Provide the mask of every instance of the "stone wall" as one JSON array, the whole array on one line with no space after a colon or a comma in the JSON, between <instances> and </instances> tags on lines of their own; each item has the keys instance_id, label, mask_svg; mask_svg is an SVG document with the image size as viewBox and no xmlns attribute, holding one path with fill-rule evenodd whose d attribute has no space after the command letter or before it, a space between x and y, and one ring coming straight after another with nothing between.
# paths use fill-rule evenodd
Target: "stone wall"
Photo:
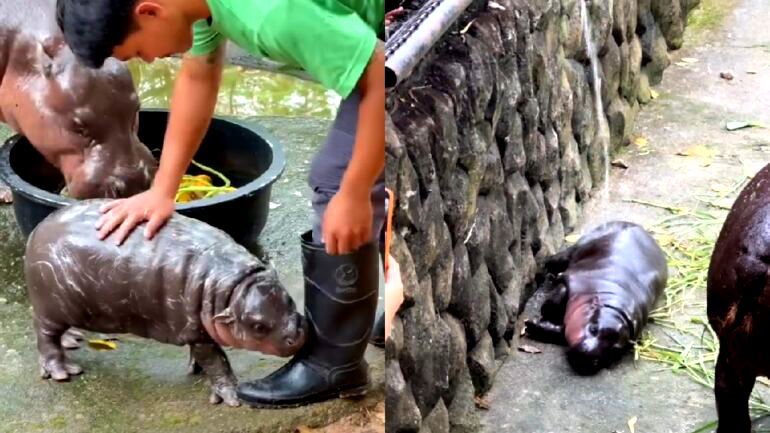
<instances>
[{"instance_id":1,"label":"stone wall","mask_svg":"<svg viewBox=\"0 0 770 433\"><path fill-rule=\"evenodd\" d=\"M590 62L580 14L581 0L477 0L433 49L413 75L388 95L387 146L387 183L397 194L393 254L401 266L406 297L387 347L387 432L471 432L477 428L474 397L485 394L491 387L497 368L517 342L516 323L519 309L532 293L532 282L538 261L557 250L581 216L581 205L603 179L605 159L597 124ZM599 50L603 103L614 149L630 142L636 115L641 105L651 101L650 86L659 83L670 61L668 50L681 47L687 14L700 0L588 0L593 36Z\"/></svg>"}]
</instances>

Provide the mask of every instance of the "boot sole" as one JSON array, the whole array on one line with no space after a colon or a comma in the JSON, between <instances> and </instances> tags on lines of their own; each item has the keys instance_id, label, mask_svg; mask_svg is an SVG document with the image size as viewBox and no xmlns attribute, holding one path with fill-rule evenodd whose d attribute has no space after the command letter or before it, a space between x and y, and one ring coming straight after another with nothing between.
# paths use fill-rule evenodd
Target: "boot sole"
<instances>
[{"instance_id":1,"label":"boot sole","mask_svg":"<svg viewBox=\"0 0 770 433\"><path fill-rule=\"evenodd\" d=\"M331 400L339 398L344 399L348 399L362 397L368 393L369 384L361 386L326 394L316 395L302 401L296 402L251 402L240 399L253 408L268 409L278 409L295 408L299 407Z\"/></svg>"}]
</instances>

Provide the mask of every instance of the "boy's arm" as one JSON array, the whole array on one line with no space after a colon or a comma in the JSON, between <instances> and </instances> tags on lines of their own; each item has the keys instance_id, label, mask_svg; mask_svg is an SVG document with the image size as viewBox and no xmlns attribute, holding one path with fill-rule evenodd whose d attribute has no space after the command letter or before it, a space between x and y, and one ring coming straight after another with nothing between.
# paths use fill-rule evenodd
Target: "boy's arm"
<instances>
[{"instance_id":1,"label":"boy's arm","mask_svg":"<svg viewBox=\"0 0 770 433\"><path fill-rule=\"evenodd\" d=\"M361 95L359 110L359 118L352 157L341 183L340 190L330 202L326 210L322 227L324 240L328 254L346 254L352 252L371 240L373 212L370 195L373 186L382 173L385 162L384 152L385 104L384 75L385 57L381 44L378 44L363 74L359 80L357 87Z\"/></svg>"},{"instance_id":2,"label":"boy's arm","mask_svg":"<svg viewBox=\"0 0 770 433\"><path fill-rule=\"evenodd\" d=\"M149 221L144 234L148 239L152 238L171 216L175 208L175 198L180 182L200 144L208 128L216 105L224 58L224 45L206 56L185 56L181 69L176 81L172 98L169 123L164 140L164 144L159 167L151 188L147 191L129 198L112 202L104 206L102 211L106 213L97 223L100 238L104 239L112 232L117 229L115 240L119 246L136 226L144 221Z\"/></svg>"}]
</instances>

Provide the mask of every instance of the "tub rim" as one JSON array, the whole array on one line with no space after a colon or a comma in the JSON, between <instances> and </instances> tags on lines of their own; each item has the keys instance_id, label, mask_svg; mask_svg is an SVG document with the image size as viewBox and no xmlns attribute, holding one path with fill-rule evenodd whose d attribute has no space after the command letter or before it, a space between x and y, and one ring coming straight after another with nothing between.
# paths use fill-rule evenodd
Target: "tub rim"
<instances>
[{"instance_id":1,"label":"tub rim","mask_svg":"<svg viewBox=\"0 0 770 433\"><path fill-rule=\"evenodd\" d=\"M245 129L260 137L271 149L273 158L269 167L258 177L232 192L213 197L175 205L175 211L191 210L229 202L254 195L264 188L271 185L281 177L285 170L286 160L283 147L274 135L258 124L248 124L231 116L222 116L214 115L211 120L223 121ZM10 153L19 141L26 138L23 134L14 134L4 142L0 148L0 179L10 187L13 193L22 193L29 199L41 204L62 206L67 206L82 201L62 196L42 189L21 178L12 168L10 162ZM163 113L169 114L170 110L164 109L149 108L140 110L140 112Z\"/></svg>"}]
</instances>

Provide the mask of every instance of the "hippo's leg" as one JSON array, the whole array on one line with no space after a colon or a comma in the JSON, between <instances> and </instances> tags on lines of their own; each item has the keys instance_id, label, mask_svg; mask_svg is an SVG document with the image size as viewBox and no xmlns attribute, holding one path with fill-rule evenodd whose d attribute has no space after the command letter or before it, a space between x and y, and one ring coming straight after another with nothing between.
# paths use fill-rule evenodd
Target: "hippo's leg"
<instances>
[{"instance_id":1,"label":"hippo's leg","mask_svg":"<svg viewBox=\"0 0 770 433\"><path fill-rule=\"evenodd\" d=\"M526 321L526 333L531 338L542 342L565 345L563 321L568 297L568 290L565 284L559 283L550 291L541 308L541 317L536 320L530 320Z\"/></svg>"},{"instance_id":2,"label":"hippo's leg","mask_svg":"<svg viewBox=\"0 0 770 433\"><path fill-rule=\"evenodd\" d=\"M194 359L194 362L201 366L203 370L210 379L212 392L210 400L212 404L218 404L224 401L228 406L235 407L240 406L240 402L236 394L237 380L232 372L229 362L223 350L217 344L211 343L196 343L191 345L191 353Z\"/></svg>"},{"instance_id":3,"label":"hippo's leg","mask_svg":"<svg viewBox=\"0 0 770 433\"><path fill-rule=\"evenodd\" d=\"M193 375L198 375L203 372L203 368L195 359L192 347L190 345L190 349L188 365L188 374Z\"/></svg>"},{"instance_id":4,"label":"hippo's leg","mask_svg":"<svg viewBox=\"0 0 770 433\"><path fill-rule=\"evenodd\" d=\"M70 376L81 374L83 370L77 365L68 361L61 343L61 338L67 328L66 326L59 326L49 323L42 323L37 317L34 322L37 336L37 340L38 350L40 354L41 378L46 379L51 378L57 381L63 381L68 380Z\"/></svg>"},{"instance_id":5,"label":"hippo's leg","mask_svg":"<svg viewBox=\"0 0 770 433\"><path fill-rule=\"evenodd\" d=\"M751 421L749 411L749 399L756 380L756 373L741 369L732 364L726 349L727 344L722 344L716 365L715 394L719 422L717 433L751 433Z\"/></svg>"},{"instance_id":6,"label":"hippo's leg","mask_svg":"<svg viewBox=\"0 0 770 433\"><path fill-rule=\"evenodd\" d=\"M556 275L566 271L577 248L576 244L569 247L545 259L543 266L544 269L547 274Z\"/></svg>"},{"instance_id":7,"label":"hippo's leg","mask_svg":"<svg viewBox=\"0 0 770 433\"><path fill-rule=\"evenodd\" d=\"M84 339L84 335L82 331L78 329L74 328L70 328L61 336L61 344L65 349L72 350L80 348Z\"/></svg>"}]
</instances>

